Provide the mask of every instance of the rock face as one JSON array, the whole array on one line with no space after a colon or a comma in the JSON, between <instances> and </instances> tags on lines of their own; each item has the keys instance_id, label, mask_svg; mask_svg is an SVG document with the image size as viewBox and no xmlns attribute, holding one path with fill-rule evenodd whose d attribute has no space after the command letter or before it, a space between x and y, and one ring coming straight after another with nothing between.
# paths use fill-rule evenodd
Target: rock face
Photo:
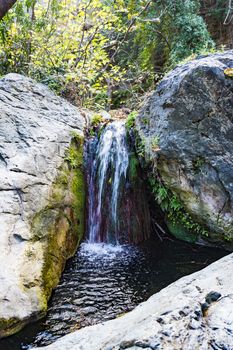
<instances>
[{"instance_id":1,"label":"rock face","mask_svg":"<svg viewBox=\"0 0 233 350\"><path fill-rule=\"evenodd\" d=\"M230 255L200 271L177 281L153 296L147 301L141 304L135 309L124 316L101 324L85 328L68 335L48 346L35 349L40 350L120 350L124 349L133 350L145 349L150 350L195 350L224 349L229 350L233 348L233 296L232 292L233 274L233 255Z\"/></svg>"},{"instance_id":2,"label":"rock face","mask_svg":"<svg viewBox=\"0 0 233 350\"><path fill-rule=\"evenodd\" d=\"M26 323L43 315L47 307L47 301L53 288L57 283L66 259L73 254L78 242L83 234L84 210L84 184L82 166L82 154L83 132L86 122L84 116L74 107L52 93L44 86L17 74L10 74L0 80L0 179L0 224L1 228L0 241L0 337L8 335L20 329Z\"/></svg>"},{"instance_id":3,"label":"rock face","mask_svg":"<svg viewBox=\"0 0 233 350\"><path fill-rule=\"evenodd\" d=\"M136 127L145 148L145 158L153 164L154 174L181 202L186 212L190 214L193 220L205 228L208 232L208 240L212 242L223 242L232 249L233 233L233 103L233 81L231 72L226 68L233 68L233 51L229 51L222 54L217 54L199 58L176 68L163 79L155 92L147 101L136 122Z\"/></svg>"}]
</instances>

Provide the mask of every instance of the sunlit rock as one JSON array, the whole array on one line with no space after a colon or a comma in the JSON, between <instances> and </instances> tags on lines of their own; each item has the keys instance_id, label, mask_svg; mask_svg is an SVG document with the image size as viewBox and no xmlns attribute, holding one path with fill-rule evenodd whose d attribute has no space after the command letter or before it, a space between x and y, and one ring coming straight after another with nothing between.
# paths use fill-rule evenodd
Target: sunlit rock
<instances>
[{"instance_id":1,"label":"sunlit rock","mask_svg":"<svg viewBox=\"0 0 233 350\"><path fill-rule=\"evenodd\" d=\"M57 283L67 257L72 255L83 232L84 182L82 171L78 163L72 164L72 151L79 162L82 157L83 130L85 126L85 118L76 108L55 95L44 86L20 75L10 74L0 80L0 108L1 112L0 127L0 225L1 229L0 238L0 337L8 335L18 330L26 323L43 315L47 307L47 301L53 288ZM79 193L79 200L74 193Z\"/></svg>"}]
</instances>

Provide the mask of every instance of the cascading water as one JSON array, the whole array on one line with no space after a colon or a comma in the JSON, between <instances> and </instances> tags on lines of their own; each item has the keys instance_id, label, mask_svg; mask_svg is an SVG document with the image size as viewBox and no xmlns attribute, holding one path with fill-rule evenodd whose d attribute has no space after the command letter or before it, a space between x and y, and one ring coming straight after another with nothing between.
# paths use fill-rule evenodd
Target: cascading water
<instances>
[{"instance_id":1,"label":"cascading water","mask_svg":"<svg viewBox=\"0 0 233 350\"><path fill-rule=\"evenodd\" d=\"M106 127L100 138L99 142L95 139L91 141L90 146L95 149L90 150L92 154L91 165L88 182L89 183L88 190L88 238L91 243L104 241L106 242L117 243L119 239L119 221L117 218L117 211L120 199L120 184L126 181L127 172L129 161L129 154L126 142L126 131L123 122L115 121ZM108 203L106 203L105 195L108 195Z\"/></svg>"},{"instance_id":2,"label":"cascading water","mask_svg":"<svg viewBox=\"0 0 233 350\"><path fill-rule=\"evenodd\" d=\"M138 241L135 236L134 231L138 230L138 238L141 235L147 236L149 226L148 224L141 228L138 218L143 210L144 222L149 222L148 217L149 209L142 205L145 201L136 207L137 201L142 199L142 192L139 197L134 195L135 189L130 179L129 172L130 154L124 122L120 121L115 121L106 126L99 140L97 136L93 137L88 141L86 162L87 168L88 207L87 234L88 239L90 243L98 242L113 243L113 244L132 241ZM131 218L136 218L136 221Z\"/></svg>"}]
</instances>

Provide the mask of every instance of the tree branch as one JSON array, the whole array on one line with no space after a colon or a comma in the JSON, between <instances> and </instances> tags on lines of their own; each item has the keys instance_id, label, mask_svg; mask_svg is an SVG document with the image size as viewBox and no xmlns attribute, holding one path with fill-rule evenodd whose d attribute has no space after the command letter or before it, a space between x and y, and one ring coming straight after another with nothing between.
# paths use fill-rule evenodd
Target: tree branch
<instances>
[{"instance_id":1,"label":"tree branch","mask_svg":"<svg viewBox=\"0 0 233 350\"><path fill-rule=\"evenodd\" d=\"M229 0L228 7L228 11L223 24L226 25L230 24L232 20L233 16L232 14L233 10L233 7L232 0Z\"/></svg>"},{"instance_id":2,"label":"tree branch","mask_svg":"<svg viewBox=\"0 0 233 350\"><path fill-rule=\"evenodd\" d=\"M129 34L132 28L138 19L150 6L152 2L152 0L149 0L136 17L132 18L129 22L127 29L123 36L122 40L121 40L116 44L116 48L114 52L110 58L108 63L106 65L97 75L94 79L95 82L109 67L120 50L122 46L128 37ZM119 36L119 34L117 38L118 40Z\"/></svg>"}]
</instances>

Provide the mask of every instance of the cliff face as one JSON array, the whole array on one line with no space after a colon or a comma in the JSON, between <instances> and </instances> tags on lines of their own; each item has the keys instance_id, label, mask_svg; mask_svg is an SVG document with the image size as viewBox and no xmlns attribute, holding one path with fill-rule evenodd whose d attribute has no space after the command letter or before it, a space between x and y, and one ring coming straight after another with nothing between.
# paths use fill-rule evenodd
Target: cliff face
<instances>
[{"instance_id":1,"label":"cliff face","mask_svg":"<svg viewBox=\"0 0 233 350\"><path fill-rule=\"evenodd\" d=\"M36 83L29 79L16 74L10 74L0 80L0 179L0 223L1 227L0 242L0 336L6 336L20 329L26 323L43 315L47 307L47 302L52 290L56 285L67 258L73 254L84 230L84 180L82 166L83 131L86 123L85 118L77 109L52 93L44 86Z\"/></svg>"},{"instance_id":2,"label":"cliff face","mask_svg":"<svg viewBox=\"0 0 233 350\"><path fill-rule=\"evenodd\" d=\"M148 162L152 164L154 171L153 176L167 193L168 200L173 217L176 213L176 209L184 215L178 215L176 222L172 219L172 215L167 214L167 221L171 231L178 236L188 236L196 232L195 240L205 239L215 243L223 243L231 249L233 237L233 147L233 81L230 68L233 68L233 50L228 52L199 58L175 69L163 79L154 93L146 103L136 122L136 128L144 148L144 155ZM161 199L161 193L157 193L157 197ZM188 230L184 233L185 225Z\"/></svg>"}]
</instances>

